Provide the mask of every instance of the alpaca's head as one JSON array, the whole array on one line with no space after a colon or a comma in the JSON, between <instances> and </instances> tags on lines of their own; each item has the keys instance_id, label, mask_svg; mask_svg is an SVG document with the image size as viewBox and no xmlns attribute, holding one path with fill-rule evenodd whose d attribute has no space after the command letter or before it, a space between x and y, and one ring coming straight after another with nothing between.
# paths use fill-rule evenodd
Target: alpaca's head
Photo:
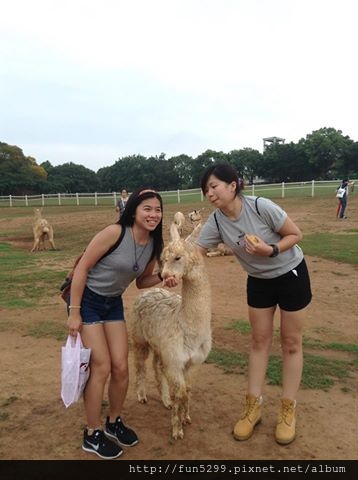
<instances>
[{"instance_id":1,"label":"alpaca's head","mask_svg":"<svg viewBox=\"0 0 358 480\"><path fill-rule=\"evenodd\" d=\"M34 212L35 219L41 219L42 217L42 209L40 208L36 208L35 207Z\"/></svg>"},{"instance_id":2,"label":"alpaca's head","mask_svg":"<svg viewBox=\"0 0 358 480\"><path fill-rule=\"evenodd\" d=\"M194 210L188 213L188 216L191 223L194 224L201 222L202 218L201 213L200 213L202 209L198 210Z\"/></svg>"},{"instance_id":3,"label":"alpaca's head","mask_svg":"<svg viewBox=\"0 0 358 480\"><path fill-rule=\"evenodd\" d=\"M175 276L178 281L191 273L196 266L203 264L203 258L192 241L188 241L181 239L175 224L173 223L170 228L171 241L168 244L163 250L161 257L162 270L161 273L164 278Z\"/></svg>"}]
</instances>

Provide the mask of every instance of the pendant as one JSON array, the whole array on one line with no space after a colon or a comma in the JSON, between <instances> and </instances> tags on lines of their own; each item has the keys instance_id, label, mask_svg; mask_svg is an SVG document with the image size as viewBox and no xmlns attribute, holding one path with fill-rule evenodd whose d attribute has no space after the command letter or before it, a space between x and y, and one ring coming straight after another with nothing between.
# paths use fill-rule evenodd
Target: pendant
<instances>
[{"instance_id":1,"label":"pendant","mask_svg":"<svg viewBox=\"0 0 358 480\"><path fill-rule=\"evenodd\" d=\"M134 272L137 272L139 269L139 265L136 263L135 263L132 268Z\"/></svg>"}]
</instances>

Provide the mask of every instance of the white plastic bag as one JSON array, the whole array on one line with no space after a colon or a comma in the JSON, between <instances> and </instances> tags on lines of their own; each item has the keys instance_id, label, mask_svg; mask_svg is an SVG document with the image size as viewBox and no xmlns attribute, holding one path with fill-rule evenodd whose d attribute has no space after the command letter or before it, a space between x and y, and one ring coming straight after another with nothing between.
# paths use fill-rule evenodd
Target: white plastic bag
<instances>
[{"instance_id":1,"label":"white plastic bag","mask_svg":"<svg viewBox=\"0 0 358 480\"><path fill-rule=\"evenodd\" d=\"M61 365L62 369L61 374L61 397L66 407L66 408L80 399L89 376L89 364L91 349L82 347L83 346L79 332L75 339L69 335L66 342L61 351Z\"/></svg>"},{"instance_id":2,"label":"white plastic bag","mask_svg":"<svg viewBox=\"0 0 358 480\"><path fill-rule=\"evenodd\" d=\"M339 198L343 198L344 195L346 191L345 188L343 188L339 187L337 190L336 197Z\"/></svg>"}]
</instances>

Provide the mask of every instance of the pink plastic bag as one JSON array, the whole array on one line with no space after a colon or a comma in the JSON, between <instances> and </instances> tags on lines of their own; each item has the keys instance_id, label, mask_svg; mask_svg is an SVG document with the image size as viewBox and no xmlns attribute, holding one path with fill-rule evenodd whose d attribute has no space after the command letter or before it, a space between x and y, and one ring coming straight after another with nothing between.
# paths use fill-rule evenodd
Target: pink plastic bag
<instances>
[{"instance_id":1,"label":"pink plastic bag","mask_svg":"<svg viewBox=\"0 0 358 480\"><path fill-rule=\"evenodd\" d=\"M89 365L91 349L82 347L83 346L79 332L75 339L69 335L66 343L61 350L61 397L66 408L80 399L89 376Z\"/></svg>"}]
</instances>

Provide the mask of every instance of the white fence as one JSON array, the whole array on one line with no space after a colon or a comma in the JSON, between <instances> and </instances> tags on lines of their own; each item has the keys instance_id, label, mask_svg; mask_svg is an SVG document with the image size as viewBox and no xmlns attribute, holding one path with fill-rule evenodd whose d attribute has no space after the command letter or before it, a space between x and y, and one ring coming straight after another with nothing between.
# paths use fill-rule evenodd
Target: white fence
<instances>
[{"instance_id":1,"label":"white fence","mask_svg":"<svg viewBox=\"0 0 358 480\"><path fill-rule=\"evenodd\" d=\"M6 207L23 206L32 207L43 206L90 205L99 206L111 205L115 206L119 195L117 192L103 193L65 193L33 195L15 196L11 195L7 196L0 196L0 207ZM245 187L245 193L249 195L259 195L271 198L300 197L333 196L341 180L327 181L317 181L313 180L308 182L301 182L269 184L254 184ZM203 201L204 197L200 189L193 189L189 190L180 190L159 192L162 196L164 203L177 203L196 202ZM351 185L351 193L354 187Z\"/></svg>"}]
</instances>

